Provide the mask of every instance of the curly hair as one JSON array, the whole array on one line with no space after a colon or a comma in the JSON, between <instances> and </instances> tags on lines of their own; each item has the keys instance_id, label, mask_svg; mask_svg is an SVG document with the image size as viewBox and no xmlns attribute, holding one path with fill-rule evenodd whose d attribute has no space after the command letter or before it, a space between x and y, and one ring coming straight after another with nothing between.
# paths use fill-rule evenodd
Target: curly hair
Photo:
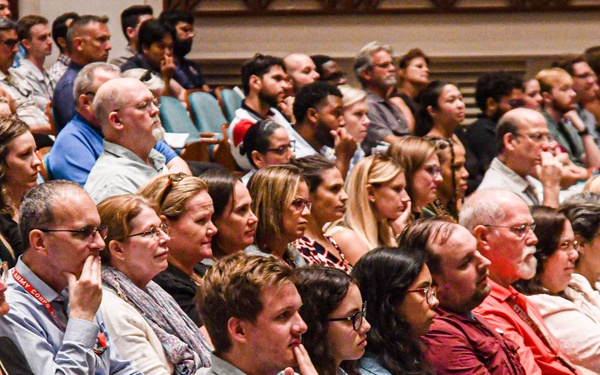
<instances>
[{"instance_id":1,"label":"curly hair","mask_svg":"<svg viewBox=\"0 0 600 375\"><path fill-rule=\"evenodd\" d=\"M299 268L295 270L297 278L296 287L302 299L303 304L299 312L308 327L307 331L303 336L303 341L313 364L319 374L328 375L338 375L338 370L334 360L333 348L327 340L329 328L328 320L330 314L338 308L346 296L351 285L356 283L353 278L341 270L326 267L312 266Z\"/></svg>"},{"instance_id":2,"label":"curly hair","mask_svg":"<svg viewBox=\"0 0 600 375\"><path fill-rule=\"evenodd\" d=\"M419 340L415 338L412 333L413 329L405 319L397 313L397 307L402 304L408 290L420 273L427 260L427 255L425 250L401 246L400 248L381 247L371 251L363 256L354 267L352 274L356 279L361 293L367 303L367 319L371 324L371 330L367 333L368 345L368 350L376 355L380 363L393 375L408 374L435 374L428 363L423 360L423 349Z\"/></svg>"}]
</instances>

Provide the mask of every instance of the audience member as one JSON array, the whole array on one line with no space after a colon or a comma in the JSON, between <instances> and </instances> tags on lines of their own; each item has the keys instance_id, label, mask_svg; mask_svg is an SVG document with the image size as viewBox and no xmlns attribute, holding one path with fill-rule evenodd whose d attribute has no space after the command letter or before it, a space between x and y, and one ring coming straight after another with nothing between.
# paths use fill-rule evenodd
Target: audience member
<instances>
[{"instance_id":1,"label":"audience member","mask_svg":"<svg viewBox=\"0 0 600 375\"><path fill-rule=\"evenodd\" d=\"M0 247L0 258L8 263L11 268L15 265L18 258L26 250L25 241L21 237L18 226L20 219L19 210L23 197L27 191L36 186L41 163L35 153L35 142L28 126L20 120L13 118L0 120L0 234L4 240Z\"/></svg>"},{"instance_id":2,"label":"audience member","mask_svg":"<svg viewBox=\"0 0 600 375\"><path fill-rule=\"evenodd\" d=\"M460 224L469 230L477 240L477 248L482 255L490 260L489 273L490 295L474 311L490 322L494 327L503 331L505 337L518 343L518 351L521 362L527 373L558 374L578 374L585 373L579 371L560 350L558 342L544 323L539 309L510 285L520 279L529 280L535 276L537 262L535 257L536 247L538 241L533 229L535 225L526 202L513 192L498 190L485 190L474 193L461 209Z\"/></svg>"},{"instance_id":3,"label":"audience member","mask_svg":"<svg viewBox=\"0 0 600 375\"><path fill-rule=\"evenodd\" d=\"M302 375L317 374L302 343L301 335L307 331L307 327L298 312L303 303L294 284L296 277L291 268L275 259L237 253L220 260L207 271L198 295L198 304L203 319L214 342L215 349L211 357L211 369L201 370L199 374L219 374L276 375L285 369L285 375L294 374L289 367L298 366Z\"/></svg>"},{"instance_id":4,"label":"audience member","mask_svg":"<svg viewBox=\"0 0 600 375\"><path fill-rule=\"evenodd\" d=\"M418 136L429 136L442 137L448 139L454 137L456 142L459 142L455 135L455 131L460 123L464 120L466 107L461 93L455 85L439 81L431 81L422 92L420 96L420 101L421 107L416 117L417 122L413 133Z\"/></svg>"},{"instance_id":5,"label":"audience member","mask_svg":"<svg viewBox=\"0 0 600 375\"><path fill-rule=\"evenodd\" d=\"M537 260L536 274L531 280L519 280L514 286L538 307L545 323L560 343L562 352L575 363L597 373L600 369L600 359L597 348L600 347L600 295L594 291L584 277L576 274L576 264L579 257L579 243L576 239L569 220L555 209L542 206L535 206L531 210L536 226L534 231L538 239L535 256Z\"/></svg>"},{"instance_id":6,"label":"audience member","mask_svg":"<svg viewBox=\"0 0 600 375\"><path fill-rule=\"evenodd\" d=\"M249 170L253 167L248 158L240 153L240 145L245 133L242 129L237 129L238 124L243 120L248 120L252 122L269 119L284 127L290 139L294 142L295 146L304 150L311 150L310 145L298 135L286 118L275 108L284 100L287 87L285 67L282 60L276 57L257 54L251 59L246 61L242 67L242 87L246 97L243 101L240 109L236 110L234 119L227 130L230 148L236 162L239 167L244 170ZM241 128L248 128L248 123L243 123ZM297 154L296 157L309 156L302 154Z\"/></svg>"},{"instance_id":7,"label":"audience member","mask_svg":"<svg viewBox=\"0 0 600 375\"><path fill-rule=\"evenodd\" d=\"M481 112L475 122L466 127L466 132L457 131L457 133L467 151L467 169L469 173L469 194L477 189L485 173L489 168L493 158L497 156L498 152L495 148L489 146L494 144L496 137L496 129L499 119L508 111L525 105L522 80L509 73L500 71L484 74L478 78L475 90L475 98L477 106ZM469 158L469 154L473 154L473 158Z\"/></svg>"},{"instance_id":8,"label":"audience member","mask_svg":"<svg viewBox=\"0 0 600 375\"><path fill-rule=\"evenodd\" d=\"M362 90L346 85L341 85L339 88L342 94L343 106L343 116L346 132L357 142L358 146L350 163L348 174L359 161L365 156L365 152L361 146L367 134L370 121L367 115L368 111L367 100L366 101L367 94Z\"/></svg>"},{"instance_id":9,"label":"audience member","mask_svg":"<svg viewBox=\"0 0 600 375\"><path fill-rule=\"evenodd\" d=\"M316 71L319 75L319 80L324 81L333 85L337 86L346 84L348 80L347 79L346 75L342 70L339 64L333 59L329 56L323 55L314 55L310 56L314 63L316 68Z\"/></svg>"},{"instance_id":10,"label":"audience member","mask_svg":"<svg viewBox=\"0 0 600 375\"><path fill-rule=\"evenodd\" d=\"M291 164L300 168L302 175L307 183L311 205L311 214L308 218L307 227L303 237L294 241L294 246L298 249L309 265L314 264L338 268L349 273L351 268L346 260L342 251L335 241L329 236L324 234L323 229L326 224L342 219L348 197L344 189L344 181L338 168L332 163L320 156L312 156L292 160Z\"/></svg>"},{"instance_id":11,"label":"audience member","mask_svg":"<svg viewBox=\"0 0 600 375\"><path fill-rule=\"evenodd\" d=\"M439 303L436 309L437 314L430 331L422 338L427 347L426 359L432 363L437 374L518 374L522 375L526 373L517 354L517 344L503 337L483 318L472 312L489 294L491 289L488 279L488 268L490 261L479 253L476 240L464 227L444 219L422 220L409 224L400 241L405 246L412 249L424 249L429 255L427 263L431 272L434 283L437 287L437 296Z\"/></svg>"},{"instance_id":12,"label":"audience member","mask_svg":"<svg viewBox=\"0 0 600 375\"><path fill-rule=\"evenodd\" d=\"M310 214L311 205L308 188L299 168L289 165L279 165L264 168L256 172L250 179L248 187L252 201L251 207L258 219L258 223L256 229L254 245L243 250L248 254L275 257L295 268L306 265L306 262L297 249L293 246L293 241L304 236Z\"/></svg>"},{"instance_id":13,"label":"audience member","mask_svg":"<svg viewBox=\"0 0 600 375\"><path fill-rule=\"evenodd\" d=\"M443 180L442 171L435 147L432 143L420 137L412 136L405 136L388 149L387 155L402 166L406 180L406 190L410 198L413 218L417 219L423 217L428 217L437 214L427 209L427 206L433 203L437 197L437 187ZM436 205L441 209L441 205Z\"/></svg>"},{"instance_id":14,"label":"audience member","mask_svg":"<svg viewBox=\"0 0 600 375\"><path fill-rule=\"evenodd\" d=\"M366 139L362 146L366 153L371 154L370 150L382 141L392 144L401 136L408 134L410 130L405 117L397 106L389 101L390 94L397 83L396 70L393 64L391 47L374 41L362 47L356 58L354 68L355 73L367 94L368 116L371 121Z\"/></svg>"},{"instance_id":15,"label":"audience member","mask_svg":"<svg viewBox=\"0 0 600 375\"><path fill-rule=\"evenodd\" d=\"M0 318L0 334L11 339L24 355L34 374L76 373L121 374L140 374L130 362L122 361L107 331L99 308L102 298L101 264L99 255L104 246L106 227L102 226L95 204L79 185L64 181L50 181L34 188L26 194L21 205L20 218L20 230L26 250L11 273L5 298L12 304L8 314Z\"/></svg>"},{"instance_id":16,"label":"audience member","mask_svg":"<svg viewBox=\"0 0 600 375\"><path fill-rule=\"evenodd\" d=\"M294 104L294 116L297 121L294 128L302 138L310 145L310 149L304 150L297 148L301 146L300 142L295 151L300 155L320 154L329 160L334 161L342 176L346 176L352 159L357 148L357 142L347 133L343 116L343 108L342 95L338 88L325 82L319 81L305 86L297 92Z\"/></svg>"},{"instance_id":17,"label":"audience member","mask_svg":"<svg viewBox=\"0 0 600 375\"><path fill-rule=\"evenodd\" d=\"M316 66L311 57L305 54L298 53L294 53L284 57L283 61L285 65L285 69L291 80L292 84L291 90L287 92L288 96L295 96L302 88L319 80L320 76L316 69Z\"/></svg>"},{"instance_id":18,"label":"audience member","mask_svg":"<svg viewBox=\"0 0 600 375\"><path fill-rule=\"evenodd\" d=\"M558 207L559 203L558 199L560 190L561 164L549 151L552 138L543 116L538 112L530 109L520 108L508 112L500 119L497 127L495 143L498 156L494 158L482 181L477 190L496 189L508 190L518 195L529 205L537 205L541 203L548 206ZM543 187L543 198L541 202L533 180L534 176L538 178Z\"/></svg>"},{"instance_id":19,"label":"audience member","mask_svg":"<svg viewBox=\"0 0 600 375\"><path fill-rule=\"evenodd\" d=\"M541 91L539 82L535 78L531 78L524 81L523 84L523 91L524 95L525 107L530 109L537 110L537 111L541 110L541 104L543 99L541 95Z\"/></svg>"},{"instance_id":20,"label":"audience member","mask_svg":"<svg viewBox=\"0 0 600 375\"><path fill-rule=\"evenodd\" d=\"M434 368L424 359L424 349L421 342L421 337L428 332L436 314L434 310L438 303L436 296L436 288L433 284L430 272L426 263L427 257L423 249L402 247L398 248L383 247L373 250L360 259L351 273L356 279L361 293L368 307L366 318L371 324L371 329L367 334L368 345L365 354L358 363L361 374L394 375L411 373L428 375L435 374Z\"/></svg>"},{"instance_id":21,"label":"audience member","mask_svg":"<svg viewBox=\"0 0 600 375\"><path fill-rule=\"evenodd\" d=\"M10 4L8 0L0 0L0 17L3 17L8 19L11 18L12 14L12 12L10 8Z\"/></svg>"},{"instance_id":22,"label":"audience member","mask_svg":"<svg viewBox=\"0 0 600 375\"><path fill-rule=\"evenodd\" d=\"M141 23L152 18L153 16L153 8L149 5L144 4L142 5L133 5L123 10L120 15L122 31L127 41L125 48L118 56L111 59L110 63L119 67L132 57L137 54L138 48L138 35Z\"/></svg>"},{"instance_id":23,"label":"audience member","mask_svg":"<svg viewBox=\"0 0 600 375\"><path fill-rule=\"evenodd\" d=\"M71 61L69 52L67 49L67 30L73 20L80 16L74 12L67 12L57 17L52 24L52 37L59 50L59 55L56 61L48 70L48 72L52 77L55 84L60 80L68 68Z\"/></svg>"},{"instance_id":24,"label":"audience member","mask_svg":"<svg viewBox=\"0 0 600 375\"><path fill-rule=\"evenodd\" d=\"M52 45L51 32L46 18L38 15L29 15L21 18L18 22L18 35L21 45L26 50L25 58L20 61L20 66L14 70L23 80L27 81L29 85L33 90L32 95L37 106L45 113L48 102L50 104L54 91L55 83L50 75L44 67L46 56L50 55L52 51Z\"/></svg>"},{"instance_id":25,"label":"audience member","mask_svg":"<svg viewBox=\"0 0 600 375\"><path fill-rule=\"evenodd\" d=\"M100 202L107 197L135 192L151 178L159 174L168 173L168 168L165 164L165 157L153 148L158 140L162 139L164 132L158 115L159 111L152 94L141 81L131 78L116 78L106 82L98 89L93 102L94 113L99 123L104 137L103 144L104 150L91 170L84 188L96 202Z\"/></svg>"},{"instance_id":26,"label":"audience member","mask_svg":"<svg viewBox=\"0 0 600 375\"><path fill-rule=\"evenodd\" d=\"M197 286L200 282L200 276L195 272L194 268L201 260L212 258L211 243L212 238L217 231L211 219L213 212L213 202L207 191L206 183L197 177L180 174L159 175L149 181L140 189L139 194L145 197L158 207L159 213L164 219L171 238L168 245L168 266L152 279L156 283L172 296L181 308L198 327L203 326L195 303L195 296L197 292Z\"/></svg>"},{"instance_id":27,"label":"audience member","mask_svg":"<svg viewBox=\"0 0 600 375\"><path fill-rule=\"evenodd\" d=\"M165 24L170 30L174 40L173 56L175 62L176 70L173 78L185 89L201 89L204 91L209 91L209 87L202 74L200 66L193 61L184 57L191 51L194 35L194 20L192 14L185 12L174 10L165 10L160 15L159 20Z\"/></svg>"},{"instance_id":28,"label":"audience member","mask_svg":"<svg viewBox=\"0 0 600 375\"><path fill-rule=\"evenodd\" d=\"M407 119L410 129L414 129L416 116L420 108L420 101L419 97L421 93L429 83L429 65L430 61L428 56L418 48L413 48L400 58L399 64L398 75L399 80L397 92L391 95L390 101L398 106Z\"/></svg>"},{"instance_id":29,"label":"audience member","mask_svg":"<svg viewBox=\"0 0 600 375\"><path fill-rule=\"evenodd\" d=\"M53 113L55 120L55 127L59 133L73 117L76 113L74 96L73 91L74 82L79 71L86 65L93 62L106 62L109 52L112 47L110 40L110 34L107 23L109 19L105 16L87 15L83 15L78 18L73 19L67 31L67 50L70 55L71 61L68 68L56 85L53 100Z\"/></svg>"},{"instance_id":30,"label":"audience member","mask_svg":"<svg viewBox=\"0 0 600 375\"><path fill-rule=\"evenodd\" d=\"M302 305L299 311L308 328L303 335L304 345L317 372L322 375L359 374L355 367L356 361L364 354L367 343L367 333L371 326L365 317L367 307L362 298L355 280L343 271L324 267L304 267L296 270L297 281L296 286L302 299Z\"/></svg>"},{"instance_id":31,"label":"audience member","mask_svg":"<svg viewBox=\"0 0 600 375\"><path fill-rule=\"evenodd\" d=\"M350 265L354 265L364 254L377 247L382 246L394 247L398 245L396 238L401 232L408 221L411 210L410 199L405 189L406 181L403 169L397 162L381 154L376 154L365 158L357 164L346 181L346 190L348 197L344 217L341 222L329 228L327 232L339 245L343 249L346 259Z\"/></svg>"}]
</instances>

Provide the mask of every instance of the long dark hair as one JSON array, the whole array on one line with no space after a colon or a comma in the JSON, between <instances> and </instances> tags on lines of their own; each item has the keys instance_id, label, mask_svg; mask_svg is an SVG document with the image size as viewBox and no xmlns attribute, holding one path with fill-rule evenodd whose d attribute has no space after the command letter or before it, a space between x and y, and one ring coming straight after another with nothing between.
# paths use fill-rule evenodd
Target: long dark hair
<instances>
[{"instance_id":1,"label":"long dark hair","mask_svg":"<svg viewBox=\"0 0 600 375\"><path fill-rule=\"evenodd\" d=\"M318 373L324 375L338 375L338 370L334 362L332 348L327 341L328 329L328 316L338 308L346 296L351 285L356 284L353 278L344 272L334 268L312 266L296 269L297 281L296 286L301 297L303 304L299 311L301 316L308 326L308 330L303 336L302 340ZM343 361L343 368L350 374L359 374L354 368L355 361Z\"/></svg>"},{"instance_id":2,"label":"long dark hair","mask_svg":"<svg viewBox=\"0 0 600 375\"><path fill-rule=\"evenodd\" d=\"M400 248L381 247L367 253L358 261L351 273L356 279L362 295L367 303L367 319L371 325L371 329L368 333L368 345L367 350L375 354L382 366L394 375L407 374L434 374L432 368L423 358L423 349L420 342L412 333L413 329L407 321L397 314L396 309L403 301L409 288L418 276L427 260L427 255L425 251L401 246Z\"/></svg>"},{"instance_id":3,"label":"long dark hair","mask_svg":"<svg viewBox=\"0 0 600 375\"><path fill-rule=\"evenodd\" d=\"M434 123L432 118L428 110L429 105L435 110L439 110L439 99L445 86L450 83L436 80L429 83L419 96L419 101L422 105L416 115L416 122L414 130L414 135L422 137L428 134L433 127Z\"/></svg>"}]
</instances>

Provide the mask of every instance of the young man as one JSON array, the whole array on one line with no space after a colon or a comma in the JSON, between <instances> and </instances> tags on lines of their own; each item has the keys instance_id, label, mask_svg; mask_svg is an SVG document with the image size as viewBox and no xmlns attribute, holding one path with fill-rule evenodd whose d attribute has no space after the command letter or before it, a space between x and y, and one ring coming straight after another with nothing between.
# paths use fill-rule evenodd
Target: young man
<instances>
[{"instance_id":1,"label":"young man","mask_svg":"<svg viewBox=\"0 0 600 375\"><path fill-rule=\"evenodd\" d=\"M136 54L138 50L138 34L141 23L153 17L153 10L151 6L147 5L134 5L125 9L121 14L121 25L123 33L128 42L124 50L115 58L111 59L110 63L119 67Z\"/></svg>"}]
</instances>

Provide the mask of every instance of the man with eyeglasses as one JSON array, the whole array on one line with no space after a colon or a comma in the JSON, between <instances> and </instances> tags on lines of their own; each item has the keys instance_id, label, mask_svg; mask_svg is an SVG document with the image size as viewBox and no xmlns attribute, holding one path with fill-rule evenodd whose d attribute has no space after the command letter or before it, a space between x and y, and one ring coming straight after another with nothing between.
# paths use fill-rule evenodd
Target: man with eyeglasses
<instances>
[{"instance_id":1,"label":"man with eyeglasses","mask_svg":"<svg viewBox=\"0 0 600 375\"><path fill-rule=\"evenodd\" d=\"M508 190L518 195L529 205L537 205L541 204L553 207L559 207L560 185L563 167L559 160L549 152L551 147L552 137L549 132L544 117L537 111L525 108L519 108L507 112L500 120L496 132L495 146L498 156L493 159L477 190L498 189ZM538 192L537 187L541 181L543 192ZM543 199L539 199L540 193Z\"/></svg>"},{"instance_id":2,"label":"man with eyeglasses","mask_svg":"<svg viewBox=\"0 0 600 375\"><path fill-rule=\"evenodd\" d=\"M91 170L84 188L96 203L112 196L137 192L140 187L154 176L169 172L164 155L153 149L157 142L162 139L165 132L159 117L159 109L151 91L139 79L129 78L116 78L106 82L98 89L93 102L94 113L101 127L104 138L103 144L104 150Z\"/></svg>"},{"instance_id":3,"label":"man with eyeglasses","mask_svg":"<svg viewBox=\"0 0 600 375\"><path fill-rule=\"evenodd\" d=\"M475 89L475 98L477 106L481 112L478 116L477 120L467 127L457 129L456 134L461 140L467 151L467 161L465 166L469 173L467 195L476 190L480 183L493 158L497 156L497 152L494 147L490 147L494 142L498 121L508 111L525 105L522 79L503 71L486 73L478 78Z\"/></svg>"},{"instance_id":4,"label":"man with eyeglasses","mask_svg":"<svg viewBox=\"0 0 600 375\"><path fill-rule=\"evenodd\" d=\"M23 353L34 374L139 374L131 363L120 358L105 329L102 315L98 310L102 298L100 253L105 245L106 227L101 225L95 204L79 185L64 181L54 181L36 186L26 194L21 205L20 216L20 231L27 250L10 272L6 294L12 307L7 315L0 317L0 334L10 338Z\"/></svg>"},{"instance_id":5,"label":"man with eyeglasses","mask_svg":"<svg viewBox=\"0 0 600 375\"><path fill-rule=\"evenodd\" d=\"M461 374L468 375L481 373L500 374L526 374L517 352L518 344L501 336L487 320L471 311L479 306L490 293L491 287L488 278L488 268L491 262L478 251L476 239L464 227L445 219L432 219L410 223L402 234L401 242L410 248L423 249L430 255L427 264L431 272L433 283L437 288L437 297L439 304L436 308L437 315L428 333L422 337L427 347L426 359L434 365L437 374ZM530 358L533 367L533 358Z\"/></svg>"},{"instance_id":6,"label":"man with eyeglasses","mask_svg":"<svg viewBox=\"0 0 600 375\"><path fill-rule=\"evenodd\" d=\"M367 136L361 145L366 153L370 154L372 148L377 146L379 142L395 143L401 136L409 134L410 130L406 119L399 108L388 100L397 83L397 73L392 58L392 50L390 46L374 41L364 46L355 59L354 70L356 76L367 93L368 115L371 122L367 130Z\"/></svg>"},{"instance_id":7,"label":"man with eyeglasses","mask_svg":"<svg viewBox=\"0 0 600 375\"><path fill-rule=\"evenodd\" d=\"M543 99L542 104L542 113L545 118L550 132L564 151L568 153L571 161L577 165L595 171L600 168L600 151L588 129L576 111L576 98L577 94L574 90L574 81L568 72L558 67L543 69L535 76L540 84L540 91Z\"/></svg>"},{"instance_id":8,"label":"man with eyeglasses","mask_svg":"<svg viewBox=\"0 0 600 375\"><path fill-rule=\"evenodd\" d=\"M511 285L519 279L529 280L535 276L537 261L535 257L537 238L533 231L535 224L525 201L514 193L502 190L485 190L474 193L461 208L459 223L467 229L476 239L478 252L491 262L488 267L488 282L491 287L491 292L473 312L482 316L502 335L518 344L517 350L522 364L528 374L586 374L590 372L573 364L560 350L559 344L545 324L538 308L523 295L516 291Z\"/></svg>"}]
</instances>

